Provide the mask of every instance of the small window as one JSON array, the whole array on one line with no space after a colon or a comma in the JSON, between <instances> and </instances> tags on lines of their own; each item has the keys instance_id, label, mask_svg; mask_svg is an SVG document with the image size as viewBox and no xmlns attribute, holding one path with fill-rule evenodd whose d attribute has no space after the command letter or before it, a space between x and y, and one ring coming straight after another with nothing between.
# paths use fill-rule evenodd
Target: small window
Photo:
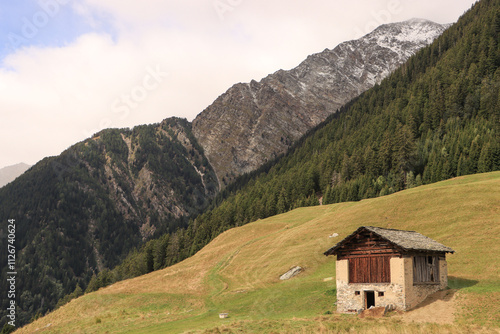
<instances>
[{"instance_id":1,"label":"small window","mask_svg":"<svg viewBox=\"0 0 500 334\"><path fill-rule=\"evenodd\" d=\"M360 291L355 291L355 295L360 295Z\"/></svg>"},{"instance_id":2,"label":"small window","mask_svg":"<svg viewBox=\"0 0 500 334\"><path fill-rule=\"evenodd\" d=\"M378 297L383 297L384 296L384 292L378 292Z\"/></svg>"}]
</instances>

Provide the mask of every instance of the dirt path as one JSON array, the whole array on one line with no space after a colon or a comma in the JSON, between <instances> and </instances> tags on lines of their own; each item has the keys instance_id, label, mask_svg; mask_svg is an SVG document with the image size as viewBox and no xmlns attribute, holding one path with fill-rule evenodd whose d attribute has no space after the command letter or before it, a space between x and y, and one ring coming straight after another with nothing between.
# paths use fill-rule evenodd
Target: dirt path
<instances>
[{"instance_id":1,"label":"dirt path","mask_svg":"<svg viewBox=\"0 0 500 334\"><path fill-rule=\"evenodd\" d=\"M399 315L404 322L429 322L441 324L450 324L454 322L455 318L455 314L456 302L455 304L456 295L455 297L456 290L442 290L444 291L439 291L431 295L416 308L412 310Z\"/></svg>"}]
</instances>

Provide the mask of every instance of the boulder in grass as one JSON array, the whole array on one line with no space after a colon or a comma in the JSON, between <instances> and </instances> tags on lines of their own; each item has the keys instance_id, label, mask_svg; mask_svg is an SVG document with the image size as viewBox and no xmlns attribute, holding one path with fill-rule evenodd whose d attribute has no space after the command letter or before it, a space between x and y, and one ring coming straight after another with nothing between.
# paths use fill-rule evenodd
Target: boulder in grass
<instances>
[{"instance_id":1,"label":"boulder in grass","mask_svg":"<svg viewBox=\"0 0 500 334\"><path fill-rule=\"evenodd\" d=\"M280 280L287 280L295 276L301 272L302 270L303 269L299 266L295 266L284 274L280 276Z\"/></svg>"}]
</instances>

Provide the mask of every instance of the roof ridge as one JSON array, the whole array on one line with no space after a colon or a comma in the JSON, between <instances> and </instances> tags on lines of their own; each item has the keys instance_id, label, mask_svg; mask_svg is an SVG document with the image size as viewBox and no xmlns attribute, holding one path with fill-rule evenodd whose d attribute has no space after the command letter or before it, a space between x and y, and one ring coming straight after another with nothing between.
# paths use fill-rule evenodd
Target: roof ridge
<instances>
[{"instance_id":1,"label":"roof ridge","mask_svg":"<svg viewBox=\"0 0 500 334\"><path fill-rule=\"evenodd\" d=\"M422 234L416 231L404 230L403 230L391 228L386 228L374 226L362 226L360 227L370 228L374 228L386 230L389 230L403 232L410 232Z\"/></svg>"}]
</instances>

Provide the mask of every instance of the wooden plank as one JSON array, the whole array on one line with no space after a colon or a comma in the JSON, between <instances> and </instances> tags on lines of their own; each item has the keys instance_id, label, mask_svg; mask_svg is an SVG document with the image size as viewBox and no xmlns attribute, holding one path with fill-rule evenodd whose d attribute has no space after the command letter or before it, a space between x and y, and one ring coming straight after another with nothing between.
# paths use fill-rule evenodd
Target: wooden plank
<instances>
[{"instance_id":1,"label":"wooden plank","mask_svg":"<svg viewBox=\"0 0 500 334\"><path fill-rule=\"evenodd\" d=\"M343 250L340 252L345 253L354 253L373 252L393 252L400 253L396 250L391 248L373 248L369 249L365 249L347 250Z\"/></svg>"},{"instance_id":2,"label":"wooden plank","mask_svg":"<svg viewBox=\"0 0 500 334\"><path fill-rule=\"evenodd\" d=\"M388 254L385 253L381 254L372 254L354 255L338 257L339 260L342 259L361 258L368 257L383 257L387 256L392 257L397 257L400 255L396 254Z\"/></svg>"},{"instance_id":3,"label":"wooden plank","mask_svg":"<svg viewBox=\"0 0 500 334\"><path fill-rule=\"evenodd\" d=\"M340 248L345 249L351 249L370 248L376 247L385 248L391 248L393 249L392 245L391 245L387 243L375 243L369 244L368 243L364 244L348 245Z\"/></svg>"},{"instance_id":4,"label":"wooden plank","mask_svg":"<svg viewBox=\"0 0 500 334\"><path fill-rule=\"evenodd\" d=\"M352 252L369 251L384 250L388 250L397 251L396 249L388 247L368 247L364 248L360 248L344 249L340 250L342 252Z\"/></svg>"},{"instance_id":5,"label":"wooden plank","mask_svg":"<svg viewBox=\"0 0 500 334\"><path fill-rule=\"evenodd\" d=\"M439 257L435 256L413 256L413 279L414 283L424 283L439 282Z\"/></svg>"},{"instance_id":6,"label":"wooden plank","mask_svg":"<svg viewBox=\"0 0 500 334\"><path fill-rule=\"evenodd\" d=\"M338 258L351 258L357 257L378 256L389 256L387 255L397 256L401 255L400 253L390 250L386 251L376 251L370 252L352 253L340 253L338 254Z\"/></svg>"}]
</instances>

